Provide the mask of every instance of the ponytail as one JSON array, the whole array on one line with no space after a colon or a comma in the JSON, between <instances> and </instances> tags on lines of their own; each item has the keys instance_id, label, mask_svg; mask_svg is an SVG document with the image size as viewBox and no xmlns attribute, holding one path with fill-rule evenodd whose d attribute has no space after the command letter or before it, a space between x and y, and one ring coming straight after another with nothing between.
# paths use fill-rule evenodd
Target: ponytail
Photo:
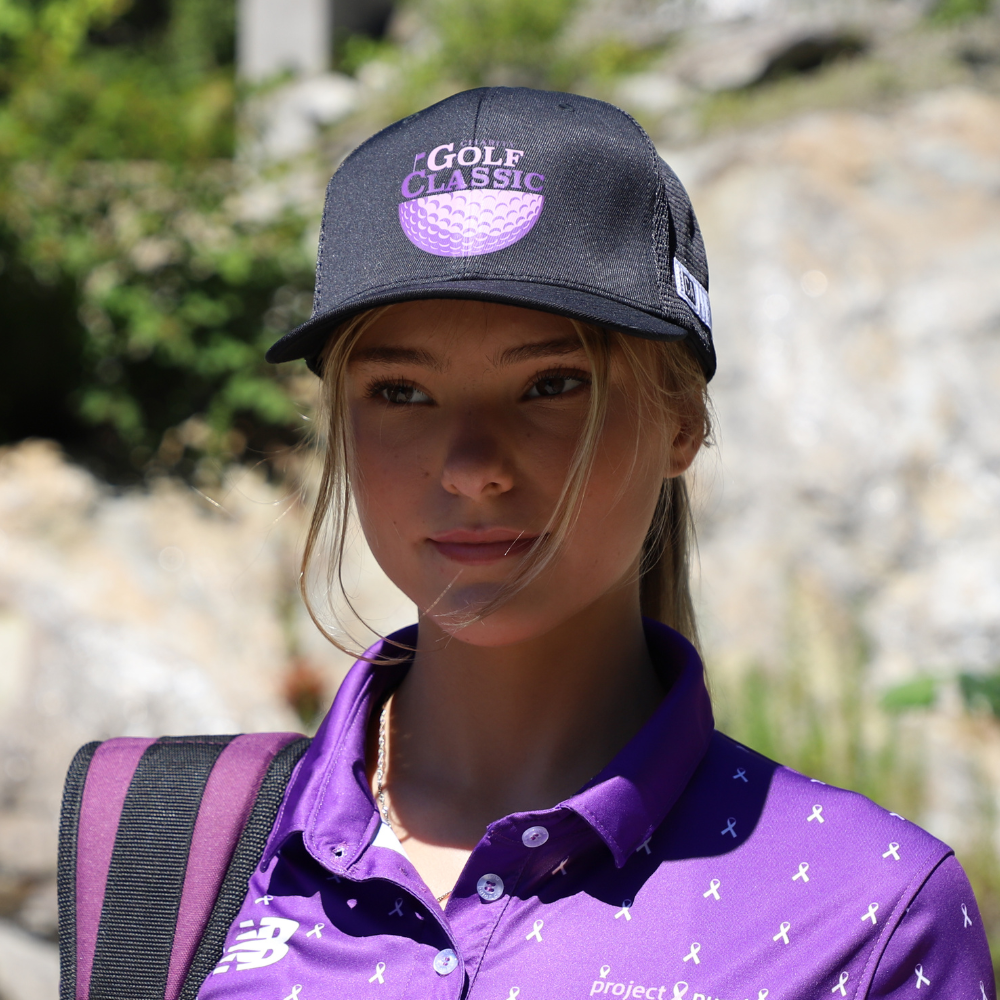
<instances>
[{"instance_id":1,"label":"ponytail","mask_svg":"<svg viewBox=\"0 0 1000 1000\"><path fill-rule=\"evenodd\" d=\"M642 614L670 626L698 646L698 631L690 588L690 573L691 553L695 543L694 527L686 482L682 476L664 480L651 524L643 544L640 583L640 603Z\"/></svg>"}]
</instances>

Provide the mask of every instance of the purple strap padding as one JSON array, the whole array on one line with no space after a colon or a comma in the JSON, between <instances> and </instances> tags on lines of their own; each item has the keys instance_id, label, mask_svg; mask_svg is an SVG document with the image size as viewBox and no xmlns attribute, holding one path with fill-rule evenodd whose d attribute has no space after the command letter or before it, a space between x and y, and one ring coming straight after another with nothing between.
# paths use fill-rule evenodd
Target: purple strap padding
<instances>
[{"instance_id":1,"label":"purple strap padding","mask_svg":"<svg viewBox=\"0 0 1000 1000\"><path fill-rule=\"evenodd\" d=\"M139 761L154 739L124 737L105 741L96 750L89 766L80 811L77 844L76 883L76 1000L87 1000L102 909L109 868L124 801Z\"/></svg>"},{"instance_id":2,"label":"purple strap padding","mask_svg":"<svg viewBox=\"0 0 1000 1000\"><path fill-rule=\"evenodd\" d=\"M257 733L238 736L223 750L212 769L205 788L194 829L182 893L165 992L165 1000L176 1000L214 905L240 835L248 819L261 784L274 757L282 749L302 736L294 733Z\"/></svg>"}]
</instances>

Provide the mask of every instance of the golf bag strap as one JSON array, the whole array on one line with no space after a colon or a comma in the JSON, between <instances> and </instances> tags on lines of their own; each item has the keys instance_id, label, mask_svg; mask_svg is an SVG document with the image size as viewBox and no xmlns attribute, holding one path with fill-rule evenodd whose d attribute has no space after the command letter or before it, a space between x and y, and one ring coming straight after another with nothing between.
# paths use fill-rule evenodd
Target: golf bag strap
<instances>
[{"instance_id":1,"label":"golf bag strap","mask_svg":"<svg viewBox=\"0 0 1000 1000\"><path fill-rule=\"evenodd\" d=\"M222 952L225 935L244 898L249 877L261 856L292 772L311 741L295 733L272 733L231 736L164 737L159 739L119 738L84 746L75 757L66 780L61 821L58 874L61 975L60 1000L124 1000L138 996L168 1000L192 999Z\"/></svg>"}]
</instances>

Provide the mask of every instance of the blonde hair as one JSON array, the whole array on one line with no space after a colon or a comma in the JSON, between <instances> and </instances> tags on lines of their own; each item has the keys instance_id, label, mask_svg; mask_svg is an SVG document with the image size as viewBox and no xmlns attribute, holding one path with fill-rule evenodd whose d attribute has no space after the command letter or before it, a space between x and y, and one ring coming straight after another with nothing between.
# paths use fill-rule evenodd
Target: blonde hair
<instances>
[{"instance_id":1,"label":"blonde hair","mask_svg":"<svg viewBox=\"0 0 1000 1000\"><path fill-rule=\"evenodd\" d=\"M468 620L484 618L538 576L553 559L575 523L600 440L608 404L612 358L623 364L638 390L639 426L649 428L651 421L681 420L691 433L708 439L711 427L706 379L699 362L683 341L648 341L588 323L571 320L591 364L592 385L589 411L560 496L544 530L498 595ZM328 601L336 589L351 608L342 579L342 566L354 502L352 475L354 456L346 389L346 374L352 351L365 332L393 306L383 306L357 314L333 331L320 357L323 383L315 431L324 449L324 465L304 551L300 577L301 594L312 620L329 641L343 651L357 656L321 621L309 593L309 571L324 538L332 541L326 579ZM640 563L640 597L642 614L670 626L698 645L698 635L690 588L690 565L695 536L688 491L683 475L664 480L652 519L644 540ZM632 466L638 460L640 441L637 434ZM624 476L619 495L628 488L628 475Z\"/></svg>"}]
</instances>

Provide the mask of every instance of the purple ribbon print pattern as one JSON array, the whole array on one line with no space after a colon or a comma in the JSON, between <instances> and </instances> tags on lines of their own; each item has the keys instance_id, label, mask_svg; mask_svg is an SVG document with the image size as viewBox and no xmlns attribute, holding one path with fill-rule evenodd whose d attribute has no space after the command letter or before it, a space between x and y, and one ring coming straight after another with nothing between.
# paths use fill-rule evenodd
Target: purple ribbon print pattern
<instances>
[{"instance_id":1,"label":"purple ribbon print pattern","mask_svg":"<svg viewBox=\"0 0 1000 1000\"><path fill-rule=\"evenodd\" d=\"M412 170L402 181L400 191L405 200L399 206L400 224L407 238L422 251L442 257L468 257L494 252L519 241L533 228L544 206L544 175L518 167L524 150L486 145L465 145L455 151L456 143L450 142L415 156Z\"/></svg>"}]
</instances>

